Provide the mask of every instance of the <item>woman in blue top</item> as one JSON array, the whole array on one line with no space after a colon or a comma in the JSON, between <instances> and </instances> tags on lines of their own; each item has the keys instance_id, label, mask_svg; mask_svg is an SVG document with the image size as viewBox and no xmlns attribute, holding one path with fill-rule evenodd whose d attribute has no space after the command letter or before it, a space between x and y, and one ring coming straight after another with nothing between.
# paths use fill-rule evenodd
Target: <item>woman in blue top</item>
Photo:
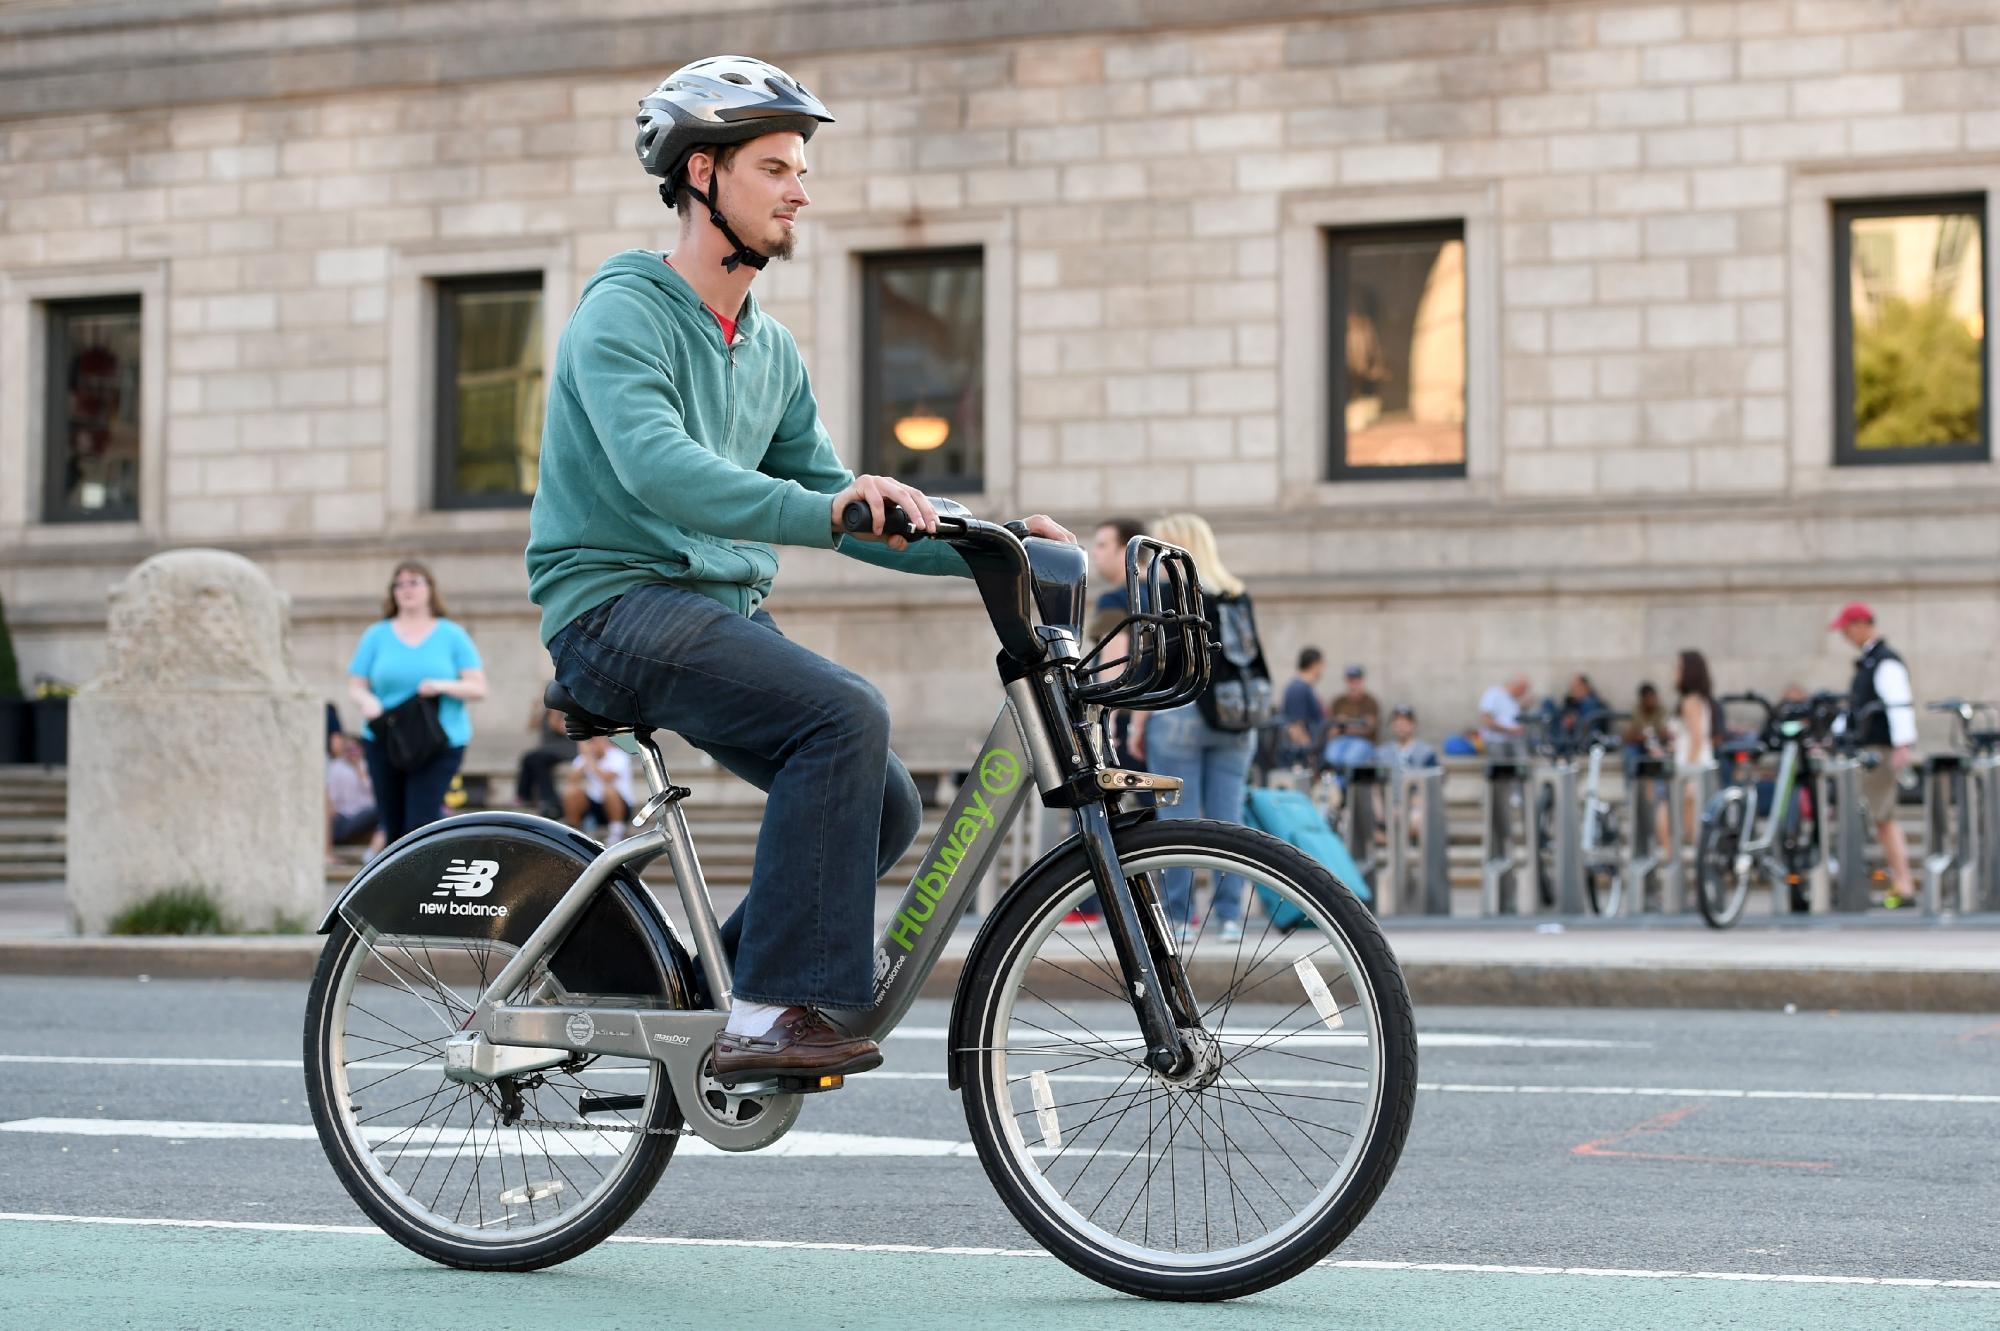
<instances>
[{"instance_id":1,"label":"woman in blue top","mask_svg":"<svg viewBox=\"0 0 2000 1331\"><path fill-rule=\"evenodd\" d=\"M408 772L393 766L367 726L363 727L364 750L387 843L440 817L444 795L459 767L472 732L465 704L485 697L487 686L481 660L467 632L449 619L428 568L409 560L395 567L381 619L364 632L349 667L349 692L368 721L417 695L439 697L439 717L448 745L436 758Z\"/></svg>"}]
</instances>

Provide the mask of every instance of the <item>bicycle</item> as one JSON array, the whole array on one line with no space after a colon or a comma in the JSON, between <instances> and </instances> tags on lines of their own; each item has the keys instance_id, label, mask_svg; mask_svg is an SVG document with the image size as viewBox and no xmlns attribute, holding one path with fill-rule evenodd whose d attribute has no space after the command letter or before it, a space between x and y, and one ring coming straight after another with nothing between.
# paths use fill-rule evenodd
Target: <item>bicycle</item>
<instances>
[{"instance_id":1,"label":"bicycle","mask_svg":"<svg viewBox=\"0 0 2000 1331\"><path fill-rule=\"evenodd\" d=\"M1028 1233L1076 1270L1110 1287L1153 1299L1218 1300L1290 1279L1334 1249L1368 1213L1394 1170L1413 1115L1418 1047L1404 978L1371 914L1320 865L1281 841L1242 827L1119 806L1138 790L1171 798L1179 783L1110 765L1105 710L1180 706L1205 688L1211 646L1193 562L1182 549L1140 536L1127 547L1130 649L1115 661L1077 642L1085 607L1083 551L939 502L939 532L967 561L1000 644L1001 710L875 952L874 1006L828 1016L853 1033L885 1038L912 1007L1014 818L1032 795L1071 814L1076 831L1007 887L967 954L949 1022L946 1069L987 1177ZM733 1153L771 1146L797 1122L805 1096L838 1088L841 1077L717 1083L707 1061L730 1008L730 969L681 805L691 793L670 781L651 730L637 718L593 716L555 684L547 696L575 736L610 734L641 761L650 793L626 840L608 848L548 820L514 811L460 815L411 832L357 876L320 928L328 937L308 999L305 1041L308 1100L329 1161L360 1209L400 1243L446 1266L525 1271L568 1260L608 1237L648 1197L686 1134ZM1160 871L1183 866L1246 877L1298 909L1315 928L1221 942L1171 931L1158 892ZM664 855L673 872L693 944L685 944L637 870ZM1085 929L1057 927L1093 891L1104 915ZM848 531L867 529L865 507L842 514ZM884 530L916 538L900 511Z\"/></svg>"},{"instance_id":2,"label":"bicycle","mask_svg":"<svg viewBox=\"0 0 2000 1331\"><path fill-rule=\"evenodd\" d=\"M1818 809L1805 789L1812 772L1810 746L1833 733L1832 720L1845 704L1841 696L1822 692L1804 701L1776 704L1756 692L1725 695L1719 702L1756 705L1764 716L1752 737L1716 744L1717 757L1725 761L1731 778L1702 811L1695 855L1697 907L1708 926L1730 928L1740 919L1754 878L1763 878L1775 897L1784 890L1792 912L1808 910L1807 885L1819 858ZM1767 811L1755 770L1760 757L1772 752L1780 754Z\"/></svg>"},{"instance_id":3,"label":"bicycle","mask_svg":"<svg viewBox=\"0 0 2000 1331\"><path fill-rule=\"evenodd\" d=\"M1593 914L1615 916L1621 907L1623 892L1623 835L1617 808L1600 794L1604 758L1616 743L1611 728L1630 714L1600 710L1589 713L1581 723L1581 734L1562 735L1551 724L1544 727L1536 753L1555 760L1572 760L1580 754L1586 758L1585 778L1578 793L1580 800L1579 854L1588 903ZM1538 887L1544 907L1554 907L1557 898L1555 836L1556 814L1554 787L1544 786L1537 802L1536 845Z\"/></svg>"}]
</instances>

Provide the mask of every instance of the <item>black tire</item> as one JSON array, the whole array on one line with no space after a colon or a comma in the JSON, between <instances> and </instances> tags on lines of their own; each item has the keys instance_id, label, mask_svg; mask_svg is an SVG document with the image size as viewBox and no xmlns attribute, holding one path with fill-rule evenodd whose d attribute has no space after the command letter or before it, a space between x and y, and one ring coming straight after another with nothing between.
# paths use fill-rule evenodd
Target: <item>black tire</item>
<instances>
[{"instance_id":1,"label":"black tire","mask_svg":"<svg viewBox=\"0 0 2000 1331\"><path fill-rule=\"evenodd\" d=\"M1552 828L1555 817L1555 800L1553 787L1543 785L1537 797L1537 809L1534 852L1536 885L1541 909L1547 911L1555 908L1557 897L1554 838Z\"/></svg>"},{"instance_id":2,"label":"black tire","mask_svg":"<svg viewBox=\"0 0 2000 1331\"><path fill-rule=\"evenodd\" d=\"M1720 929L1732 927L1741 917L1756 870L1754 866L1740 866L1736 863L1754 796L1741 787L1729 787L1714 795L1702 816L1695 857L1697 907L1708 925Z\"/></svg>"},{"instance_id":3,"label":"black tire","mask_svg":"<svg viewBox=\"0 0 2000 1331\"><path fill-rule=\"evenodd\" d=\"M1203 860L1211 869L1228 864L1278 891L1284 904L1306 909L1311 926L1286 937L1265 924L1259 938L1271 938L1271 957L1299 950L1301 939L1319 938L1308 955L1335 952L1343 968L1334 985L1353 984L1353 1012L1365 1021L1366 1036L1307 1036L1304 1042L1366 1041L1370 1046L1356 1057L1372 1062L1377 1078L1353 1102L1356 1127L1347 1137L1340 1163L1303 1208L1261 1240L1227 1249L1188 1251L1148 1250L1060 1212L1076 1208L1048 1192L1057 1161L1042 1162L1056 1145L1043 1124L1041 1148L1025 1148L1015 1094L1030 1077L1012 1077L1007 1045L1016 991L1028 992L1029 965L1047 965L1037 948L1059 938L1054 925L1092 887L1083 851L1074 845L1008 893L969 958L954 1029L966 1037L952 1054L970 1131L989 1178L1007 1206L1033 1237L1064 1262L1097 1282L1134 1295L1164 1300L1213 1301L1245 1295L1280 1283L1307 1269L1337 1247L1366 1215L1393 1174L1415 1110L1418 1053L1413 1013L1402 973L1371 913L1324 868L1288 844L1240 826L1205 820L1167 820L1140 824L1117 832L1120 861L1132 873L1174 857ZM1239 1094L1229 1079L1240 1062L1247 1066L1277 1047L1234 1038L1230 1019L1239 997L1243 1005L1236 1018L1252 1026L1249 978L1258 972L1255 963L1236 984L1249 986L1210 1003L1203 1029L1212 1031L1222 1063L1210 1085L1186 1089L1197 1107L1183 1111L1182 1124L1217 1122L1199 1104L1212 1090L1222 1114L1222 1140L1229 1144L1227 1113L1264 1123L1262 1111ZM1134 1095L1166 1100L1167 1147L1157 1150L1149 1127L1147 1154L1153 1157L1144 1187L1163 1162L1173 1160L1175 1088L1149 1089L1144 1080ZM1189 971L1198 1006L1206 997L1199 977L1220 972L1219 958L1233 945L1240 960L1251 930L1242 941L1209 940L1219 955L1215 965L1201 953L1201 935L1183 942L1183 955L1203 955L1205 969ZM1136 1028L1129 1006L1087 996L1115 1021L1118 1013ZM1072 1137L1079 1142L1092 1123L1109 1116L1109 1109L1086 1115ZM1202 1178L1210 1177L1206 1129L1195 1126L1202 1143ZM1111 1048L1115 1042L1086 1033L1083 1047ZM1243 1085L1281 1109L1245 1072ZM1264 1006L1282 1005L1289 993L1257 999ZM1279 961L1271 979L1301 965ZM1102 1081L1106 1078L1058 1074L1074 1081ZM1078 974L1090 987L1118 995ZM1044 1047L1030 1056L1054 1056ZM1318 1083L1284 1082L1292 1088ZM1284 1066L1310 1068L1315 1061Z\"/></svg>"},{"instance_id":4,"label":"black tire","mask_svg":"<svg viewBox=\"0 0 2000 1331\"><path fill-rule=\"evenodd\" d=\"M344 919L336 919L309 990L304 1041L306 1095L323 1148L337 1176L361 1210L388 1234L417 1254L445 1265L470 1269L525 1271L554 1265L584 1252L612 1234L649 1195L672 1156L683 1117L658 1066L650 1074L643 1107L631 1122L663 1132L595 1135L630 1141L608 1181L600 1176L594 1196L558 1224L523 1239L481 1229L477 1241L441 1221L429 1223L415 1211L416 1189L403 1189L411 1203L397 1201L398 1181L374 1158L374 1168L362 1158L361 1127L340 1097L358 1095L363 1088L347 1089L348 1062L341 1053L348 1016L340 996L365 962L356 953L368 946ZM465 948L462 939L434 940L439 955ZM475 1133L476 1107L467 1109L467 1135ZM497 1169L503 1157L496 1127L493 1159ZM526 1153L522 1154L522 1192L527 1192ZM484 1184L475 1158L472 1182ZM455 1114L446 1109L442 1122L448 1129Z\"/></svg>"},{"instance_id":5,"label":"black tire","mask_svg":"<svg viewBox=\"0 0 2000 1331\"><path fill-rule=\"evenodd\" d=\"M1607 807L1600 810L1596 851L1603 859L1585 864L1584 874L1588 903L1592 912L1601 916L1616 916L1621 909L1624 889L1622 835L1616 810Z\"/></svg>"},{"instance_id":6,"label":"black tire","mask_svg":"<svg viewBox=\"0 0 2000 1331\"><path fill-rule=\"evenodd\" d=\"M1792 912L1801 914L1810 912L1810 884L1819 859L1818 827L1815 816L1805 811L1800 792L1794 791L1794 808L1781 829L1781 857L1786 869Z\"/></svg>"}]
</instances>

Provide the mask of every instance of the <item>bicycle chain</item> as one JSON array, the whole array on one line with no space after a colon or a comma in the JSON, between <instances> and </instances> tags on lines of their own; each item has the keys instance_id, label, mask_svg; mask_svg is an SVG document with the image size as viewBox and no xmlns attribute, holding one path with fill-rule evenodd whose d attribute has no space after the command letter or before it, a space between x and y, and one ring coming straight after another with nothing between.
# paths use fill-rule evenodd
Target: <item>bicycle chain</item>
<instances>
[{"instance_id":1,"label":"bicycle chain","mask_svg":"<svg viewBox=\"0 0 2000 1331\"><path fill-rule=\"evenodd\" d=\"M565 1131L617 1132L664 1136L695 1135L695 1129L685 1126L679 1129L646 1127L632 1124L601 1124L585 1122L568 1122L522 1118L511 1126Z\"/></svg>"}]
</instances>

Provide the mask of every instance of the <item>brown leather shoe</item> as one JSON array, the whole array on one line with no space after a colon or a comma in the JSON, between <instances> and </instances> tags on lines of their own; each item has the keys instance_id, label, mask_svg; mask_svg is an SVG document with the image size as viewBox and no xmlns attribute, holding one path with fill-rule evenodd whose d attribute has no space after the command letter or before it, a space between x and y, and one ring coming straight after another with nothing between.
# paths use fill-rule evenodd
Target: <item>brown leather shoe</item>
<instances>
[{"instance_id":1,"label":"brown leather shoe","mask_svg":"<svg viewBox=\"0 0 2000 1331\"><path fill-rule=\"evenodd\" d=\"M767 1032L755 1037L725 1032L718 1037L710 1062L717 1080L727 1087L746 1079L772 1077L785 1078L839 1076L875 1069L883 1060L878 1044L873 1040L849 1036L837 1029L815 1009L795 1006L787 1008Z\"/></svg>"}]
</instances>

